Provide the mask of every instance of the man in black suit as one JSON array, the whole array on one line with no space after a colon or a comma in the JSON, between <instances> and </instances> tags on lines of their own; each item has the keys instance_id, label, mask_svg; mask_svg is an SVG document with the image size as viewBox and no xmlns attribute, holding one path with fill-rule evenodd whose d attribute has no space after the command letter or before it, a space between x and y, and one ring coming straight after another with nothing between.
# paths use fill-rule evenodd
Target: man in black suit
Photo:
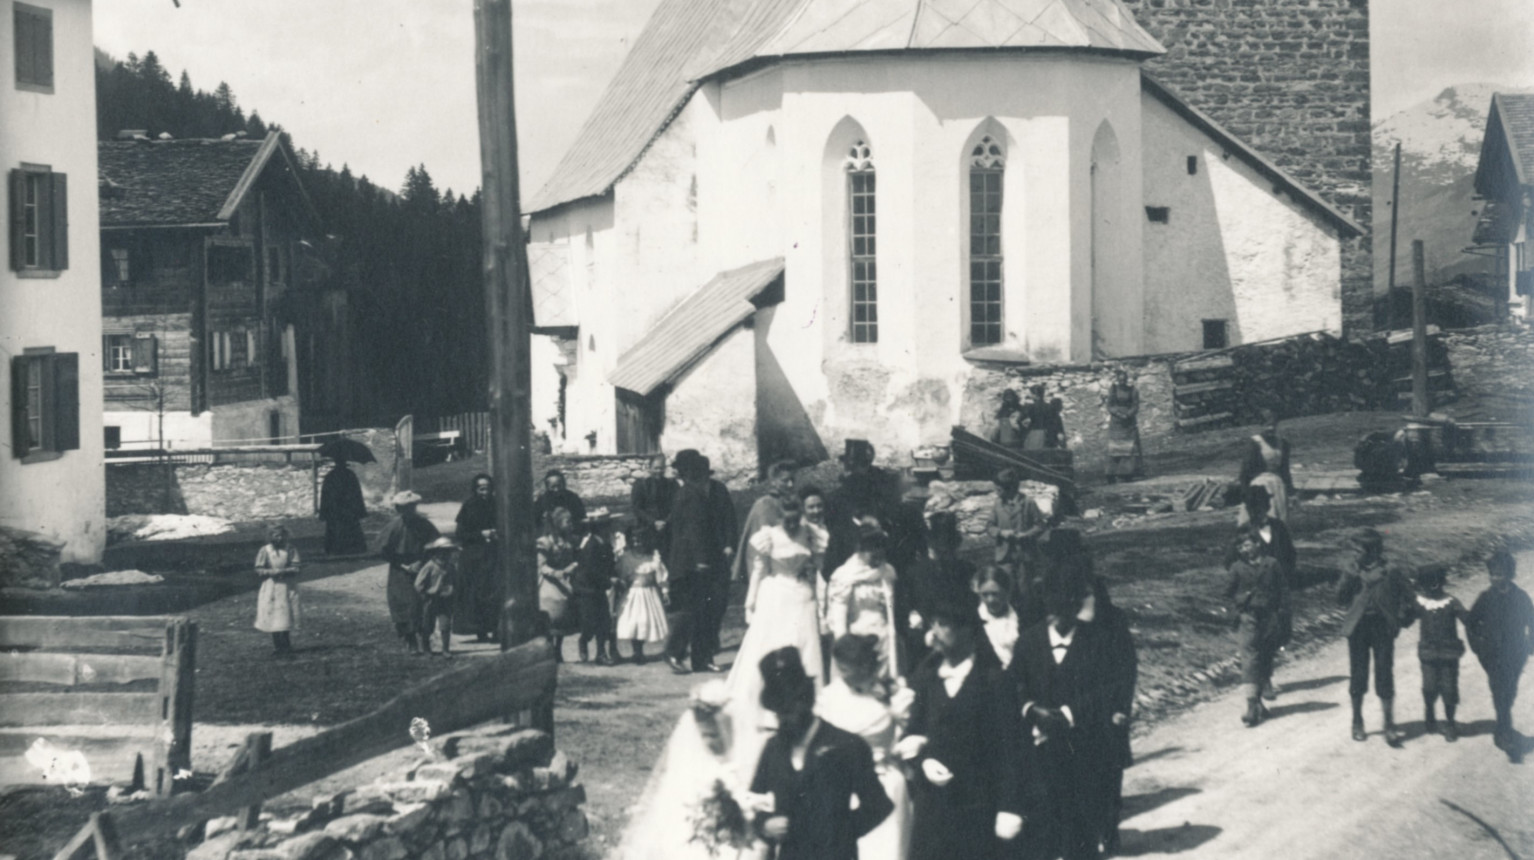
<instances>
[{"instance_id":1,"label":"man in black suit","mask_svg":"<svg viewBox=\"0 0 1534 860\"><path fill-rule=\"evenodd\" d=\"M772 793L775 807L758 821L762 837L777 846L776 860L857 860L857 841L884 820L894 808L875 772L870 747L859 737L818 719L814 714L815 682L806 674L797 648L790 646L770 652L759 665L764 680L761 705L778 716L778 730L765 744L751 787L752 793Z\"/></svg>"},{"instance_id":2,"label":"man in black suit","mask_svg":"<svg viewBox=\"0 0 1534 860\"><path fill-rule=\"evenodd\" d=\"M725 569L726 548L732 544L734 534L723 534L726 526L733 530L733 510L729 511L729 521L724 523L708 473L707 461L697 450L687 448L676 455L674 465L681 482L673 502L667 528L672 537L665 558L670 578L670 594L673 617L666 659L673 671L681 675L693 671L721 672L713 660L713 620L716 601L716 581ZM691 669L682 661L690 655Z\"/></svg>"},{"instance_id":3,"label":"man in black suit","mask_svg":"<svg viewBox=\"0 0 1534 860\"><path fill-rule=\"evenodd\" d=\"M911 789L916 803L909 860L987 860L1008 855L1024 824L1024 810L1038 799L1032 783L1025 782L1034 772L1023 740L1014 690L995 660L977 659L980 618L972 594L968 600L943 599L929 611L934 651L912 674L914 697L906 735L896 747L896 753L916 765Z\"/></svg>"},{"instance_id":4,"label":"man in black suit","mask_svg":"<svg viewBox=\"0 0 1534 860\"><path fill-rule=\"evenodd\" d=\"M657 453L651 458L649 474L634 481L631 490L631 505L637 526L649 530L654 538L652 545L664 554L669 544L669 533L667 526L673 501L677 490L677 483L666 476L667 463L665 454Z\"/></svg>"},{"instance_id":5,"label":"man in black suit","mask_svg":"<svg viewBox=\"0 0 1534 860\"><path fill-rule=\"evenodd\" d=\"M714 478L709 457L701 456L700 461L707 488L711 526L719 546L719 561L710 571L709 602L706 629L707 634L706 649L711 657L721 650L720 633L730 600L732 573L732 561L737 541L738 521L733 500L725 484ZM716 667L708 671L720 671Z\"/></svg>"},{"instance_id":6,"label":"man in black suit","mask_svg":"<svg viewBox=\"0 0 1534 860\"><path fill-rule=\"evenodd\" d=\"M1045 578L1046 620L1025 630L1019 638L1008 670L1017 686L1023 717L1033 736L1049 798L1048 855L1073 860L1094 860L1101 856L1101 844L1110 831L1110 822L1116 815L1111 787L1122 759L1122 727L1115 725L1123 691L1122 670L1115 666L1116 641L1112 629L1099 622L1083 623L1080 617L1091 584L1075 565L1054 565Z\"/></svg>"}]
</instances>

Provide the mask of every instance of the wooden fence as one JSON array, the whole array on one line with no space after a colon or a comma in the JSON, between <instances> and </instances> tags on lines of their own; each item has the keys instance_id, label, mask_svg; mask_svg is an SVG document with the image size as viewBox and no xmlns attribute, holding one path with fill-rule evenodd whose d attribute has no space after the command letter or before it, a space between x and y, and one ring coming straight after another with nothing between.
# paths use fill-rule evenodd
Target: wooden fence
<instances>
[{"instance_id":1,"label":"wooden fence","mask_svg":"<svg viewBox=\"0 0 1534 860\"><path fill-rule=\"evenodd\" d=\"M491 433L490 417L488 411L478 411L438 417L417 417L415 430L419 434L432 434L452 431L456 431L460 434L459 438L466 453L483 452L489 449Z\"/></svg>"},{"instance_id":2,"label":"wooden fence","mask_svg":"<svg viewBox=\"0 0 1534 860\"><path fill-rule=\"evenodd\" d=\"M1224 425L1234 419L1236 390L1234 358L1226 352L1204 356L1197 356L1176 362L1172 366L1174 398L1174 416L1178 430L1200 430Z\"/></svg>"},{"instance_id":3,"label":"wooden fence","mask_svg":"<svg viewBox=\"0 0 1534 860\"><path fill-rule=\"evenodd\" d=\"M197 626L182 617L65 617L15 616L0 618L0 648L11 653L0 660L0 681L28 686L0 697L0 733L16 742L49 735L49 727L98 725L141 729L110 739L55 737L63 747L87 746L92 781L129 782L163 797L171 793L175 773L191 767L192 700ZM24 760L25 750L6 743L0 751L0 767L11 781L40 783L47 780ZM157 686L149 691L132 688L152 681Z\"/></svg>"},{"instance_id":4,"label":"wooden fence","mask_svg":"<svg viewBox=\"0 0 1534 860\"><path fill-rule=\"evenodd\" d=\"M98 814L55 855L55 860L71 860L92 844L100 860L120 857L121 846L218 817L246 813L268 800L385 753L415 743L409 732L413 718L425 719L435 737L502 717L550 731L552 702L557 682L556 658L548 641L539 639L487 659L464 659L460 667L409 689L371 713L266 754L254 738L245 748L252 753L236 769L201 793L179 795Z\"/></svg>"}]
</instances>

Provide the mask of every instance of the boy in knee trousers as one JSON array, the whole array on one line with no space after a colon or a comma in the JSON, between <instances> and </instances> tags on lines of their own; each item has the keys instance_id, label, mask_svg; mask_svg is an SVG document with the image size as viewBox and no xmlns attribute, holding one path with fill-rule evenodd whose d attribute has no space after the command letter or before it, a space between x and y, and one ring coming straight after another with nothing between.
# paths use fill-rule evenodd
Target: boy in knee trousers
<instances>
[{"instance_id":1,"label":"boy in knee trousers","mask_svg":"<svg viewBox=\"0 0 1534 860\"><path fill-rule=\"evenodd\" d=\"M1523 755L1523 738L1513 727L1511 713L1521 673L1528 658L1534 651L1534 607L1528 594L1512 583L1516 573L1516 562L1508 550L1502 548L1494 552L1486 562L1491 585L1474 601L1466 622L1466 629L1470 643L1487 675L1496 715L1495 744L1505 752L1512 763L1521 763Z\"/></svg>"},{"instance_id":2,"label":"boy in knee trousers","mask_svg":"<svg viewBox=\"0 0 1534 860\"><path fill-rule=\"evenodd\" d=\"M1350 694L1352 706L1352 737L1356 742L1367 739L1362 716L1362 702L1368 690L1371 658L1374 665L1376 693L1380 700L1383 715L1385 740L1391 747L1398 747L1403 739L1393 719L1394 685L1393 659L1395 640L1409 613L1412 591L1404 576L1385 561L1381 533L1366 527L1354 539L1358 557L1353 567L1344 571L1338 582L1337 603L1348 607L1341 630L1348 640L1350 663Z\"/></svg>"}]
</instances>

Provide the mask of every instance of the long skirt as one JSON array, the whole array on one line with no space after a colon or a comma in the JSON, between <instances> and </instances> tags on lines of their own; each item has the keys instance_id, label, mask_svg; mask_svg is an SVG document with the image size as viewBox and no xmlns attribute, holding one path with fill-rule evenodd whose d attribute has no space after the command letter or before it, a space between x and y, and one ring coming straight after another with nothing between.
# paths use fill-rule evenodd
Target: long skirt
<instances>
[{"instance_id":1,"label":"long skirt","mask_svg":"<svg viewBox=\"0 0 1534 860\"><path fill-rule=\"evenodd\" d=\"M459 560L460 585L457 591L457 604L455 608L455 625L463 632L479 635L495 633L499 628L500 611L503 604L503 584L496 561L495 548L488 543L464 545Z\"/></svg>"},{"instance_id":2,"label":"long skirt","mask_svg":"<svg viewBox=\"0 0 1534 860\"><path fill-rule=\"evenodd\" d=\"M663 642L669 636L669 627L659 589L653 586L636 586L629 590L617 619L616 638L622 641L639 641L649 643Z\"/></svg>"},{"instance_id":3,"label":"long skirt","mask_svg":"<svg viewBox=\"0 0 1534 860\"><path fill-rule=\"evenodd\" d=\"M755 704L759 702L763 684L759 663L768 653L785 646L797 646L805 670L814 680L817 690L822 686L822 657L818 607L813 585L790 575L775 574L764 577L758 586L755 613L738 649L727 681L733 700ZM759 731L762 725L735 726L737 734Z\"/></svg>"},{"instance_id":4,"label":"long skirt","mask_svg":"<svg viewBox=\"0 0 1534 860\"><path fill-rule=\"evenodd\" d=\"M1269 492L1270 498L1268 516L1283 522L1287 525L1289 508L1287 497L1287 489L1281 477L1271 472L1263 472L1252 479L1250 485L1264 487ZM1250 520L1244 505L1237 513L1237 528L1244 527Z\"/></svg>"},{"instance_id":5,"label":"long skirt","mask_svg":"<svg viewBox=\"0 0 1534 860\"><path fill-rule=\"evenodd\" d=\"M367 542L359 519L350 519L334 518L325 520L326 527L324 545L326 555L355 555L367 552Z\"/></svg>"},{"instance_id":6,"label":"long skirt","mask_svg":"<svg viewBox=\"0 0 1534 860\"><path fill-rule=\"evenodd\" d=\"M390 565L386 589L386 596L391 620L399 636L409 639L421 633L419 629L422 615L421 595L414 588L414 576L408 571L398 565Z\"/></svg>"},{"instance_id":7,"label":"long skirt","mask_svg":"<svg viewBox=\"0 0 1534 860\"><path fill-rule=\"evenodd\" d=\"M267 577L263 581L257 596L257 613L254 627L258 630L271 633L295 630L299 627L299 593L296 585L279 581L274 577Z\"/></svg>"},{"instance_id":8,"label":"long skirt","mask_svg":"<svg viewBox=\"0 0 1534 860\"><path fill-rule=\"evenodd\" d=\"M1110 419L1107 442L1108 463L1106 473L1108 477L1123 478L1138 478L1143 472L1143 461L1141 444L1136 421L1120 421L1116 419Z\"/></svg>"}]
</instances>

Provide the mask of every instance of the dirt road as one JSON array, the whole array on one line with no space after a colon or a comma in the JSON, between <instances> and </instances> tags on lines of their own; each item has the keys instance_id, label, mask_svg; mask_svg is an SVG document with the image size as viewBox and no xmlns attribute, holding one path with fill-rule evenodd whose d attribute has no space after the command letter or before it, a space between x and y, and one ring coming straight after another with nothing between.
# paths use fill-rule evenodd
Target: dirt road
<instances>
[{"instance_id":1,"label":"dirt road","mask_svg":"<svg viewBox=\"0 0 1534 860\"><path fill-rule=\"evenodd\" d=\"M1308 659L1280 667L1277 679L1286 689L1273 707L1275 718L1250 731L1238 721L1244 705L1235 693L1205 704L1159 726L1135 744L1137 764L1126 774L1123 856L1179 856L1206 858L1457 858L1534 858L1534 764L1514 766L1491 744L1492 708L1483 673L1469 654L1461 661L1461 741L1451 744L1438 735L1423 735L1416 630L1410 629L1396 641L1397 718L1409 736L1402 750L1389 749L1380 735L1379 701L1370 694L1364 715L1371 735L1365 744L1350 740L1346 643L1338 640ZM1534 730L1534 696L1527 676L1514 720L1525 732ZM1467 606L1486 581L1482 576L1460 585L1455 592ZM1534 552L1519 558L1521 571L1534 572Z\"/></svg>"}]
</instances>

